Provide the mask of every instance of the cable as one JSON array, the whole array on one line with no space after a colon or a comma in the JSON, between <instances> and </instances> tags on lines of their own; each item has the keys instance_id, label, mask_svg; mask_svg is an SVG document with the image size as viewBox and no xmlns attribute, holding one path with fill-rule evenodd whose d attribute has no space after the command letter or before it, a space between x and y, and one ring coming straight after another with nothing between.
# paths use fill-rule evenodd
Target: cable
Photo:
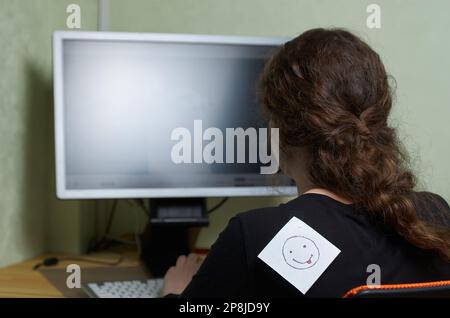
<instances>
[{"instance_id":1,"label":"cable","mask_svg":"<svg viewBox=\"0 0 450 318\"><path fill-rule=\"evenodd\" d=\"M120 264L123 260L123 255L119 254L118 259L113 261L109 261L98 259L87 257L79 257L75 256L61 257L58 258L59 261L80 261L85 262L102 265L112 266L116 266Z\"/></svg>"},{"instance_id":2,"label":"cable","mask_svg":"<svg viewBox=\"0 0 450 318\"><path fill-rule=\"evenodd\" d=\"M139 237L140 233L139 222L139 216L138 211L134 210L135 214L135 234L134 232L136 247L137 245L138 255L141 255L141 242Z\"/></svg>"},{"instance_id":3,"label":"cable","mask_svg":"<svg viewBox=\"0 0 450 318\"><path fill-rule=\"evenodd\" d=\"M208 210L207 209L207 214L209 214L213 212L219 208L228 201L229 197L226 197L224 198L217 204L213 207Z\"/></svg>"},{"instance_id":4,"label":"cable","mask_svg":"<svg viewBox=\"0 0 450 318\"><path fill-rule=\"evenodd\" d=\"M91 245L88 249L88 253L104 249L107 249L110 243L114 241L119 241L116 239L111 238L109 234L111 230L113 222L116 212L118 204L118 200L116 199L115 199L112 206L110 210L108 219L104 234L102 235L100 239L93 243Z\"/></svg>"},{"instance_id":5,"label":"cable","mask_svg":"<svg viewBox=\"0 0 450 318\"><path fill-rule=\"evenodd\" d=\"M116 198L113 202L113 205L110 212L109 217L105 231L104 237L105 235L106 237L109 233L111 229L112 225L116 210L118 204L118 200Z\"/></svg>"},{"instance_id":6,"label":"cable","mask_svg":"<svg viewBox=\"0 0 450 318\"><path fill-rule=\"evenodd\" d=\"M119 256L117 260L113 261L107 261L93 258L85 257L70 256L64 257L53 257L45 258L42 262L37 264L33 266L33 270L37 270L38 269L42 266L46 266L45 267L57 265L60 261L78 261L96 264L100 265L115 266L120 264L123 260L123 255L119 254Z\"/></svg>"},{"instance_id":7,"label":"cable","mask_svg":"<svg viewBox=\"0 0 450 318\"><path fill-rule=\"evenodd\" d=\"M135 241L133 240L124 239L119 237L119 238L108 235L108 236L105 237L108 241L121 244L128 245L135 245Z\"/></svg>"},{"instance_id":8,"label":"cable","mask_svg":"<svg viewBox=\"0 0 450 318\"><path fill-rule=\"evenodd\" d=\"M139 207L145 214L148 218L150 218L150 214L149 210L145 205L144 200L140 199L132 199L134 200L129 200L133 203Z\"/></svg>"},{"instance_id":9,"label":"cable","mask_svg":"<svg viewBox=\"0 0 450 318\"><path fill-rule=\"evenodd\" d=\"M94 243L92 247L88 249L88 252L103 250L108 249L112 244L116 243L130 245L136 245L139 253L140 252L139 227L139 216L136 210L134 208L135 216L135 226L133 235L135 240L128 240L112 236L108 233L110 233L113 221L115 215L117 210L118 200L114 199L109 215L105 232L101 238L95 243ZM132 200L126 200L126 202L132 206L138 206L149 218L149 214L142 199L136 199Z\"/></svg>"}]
</instances>

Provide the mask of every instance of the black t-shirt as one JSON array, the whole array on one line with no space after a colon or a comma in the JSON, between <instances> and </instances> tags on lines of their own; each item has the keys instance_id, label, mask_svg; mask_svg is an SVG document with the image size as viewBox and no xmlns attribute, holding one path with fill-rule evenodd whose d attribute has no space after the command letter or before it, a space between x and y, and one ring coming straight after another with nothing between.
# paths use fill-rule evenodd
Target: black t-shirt
<instances>
[{"instance_id":1,"label":"black t-shirt","mask_svg":"<svg viewBox=\"0 0 450 318\"><path fill-rule=\"evenodd\" d=\"M277 207L258 209L239 214L231 219L227 227L219 236L201 267L181 296L189 298L200 297L340 297L352 288L365 284L370 273L366 272L369 264L379 264L381 271L381 284L426 282L450 279L450 264L434 253L416 248L394 232L390 231L370 220L365 213L361 213L352 205L344 204L323 195L310 193L302 195L291 201ZM303 221L342 251L304 295L274 270L261 260L257 256L284 225L294 216ZM444 203L445 213L450 214L450 209L443 199L437 196Z\"/></svg>"}]
</instances>

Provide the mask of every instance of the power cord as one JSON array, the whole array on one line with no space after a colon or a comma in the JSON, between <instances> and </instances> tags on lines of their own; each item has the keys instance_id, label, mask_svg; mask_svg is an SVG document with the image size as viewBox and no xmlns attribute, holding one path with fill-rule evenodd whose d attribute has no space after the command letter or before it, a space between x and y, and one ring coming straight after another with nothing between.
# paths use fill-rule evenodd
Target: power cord
<instances>
[{"instance_id":1,"label":"power cord","mask_svg":"<svg viewBox=\"0 0 450 318\"><path fill-rule=\"evenodd\" d=\"M123 244L136 244L140 250L139 237L139 225L137 212L135 215L135 242L111 237L109 234L111 229L116 212L118 203L118 199L115 199L110 211L105 232L101 238L89 249L88 253L99 250L106 249L111 242L111 241ZM45 258L42 262L35 265L32 269L36 270L43 266L47 267L56 265L62 261L79 261L102 265L113 266L119 265L123 261L123 257L120 253L118 259L114 261L107 261L86 257L69 256L67 257L51 257ZM207 214L210 214L218 209L226 203L230 198L225 196L222 200L211 208L207 210ZM144 200L135 199L137 200L132 200L149 218L149 211L145 205Z\"/></svg>"},{"instance_id":2,"label":"power cord","mask_svg":"<svg viewBox=\"0 0 450 318\"><path fill-rule=\"evenodd\" d=\"M113 221L116 211L118 203L118 201L116 198L113 202L113 204L111 210L109 214L109 218L107 222L107 226L106 227L104 236L108 236L111 229Z\"/></svg>"},{"instance_id":3,"label":"power cord","mask_svg":"<svg viewBox=\"0 0 450 318\"><path fill-rule=\"evenodd\" d=\"M132 199L134 200L130 200L130 201L139 207L150 220L150 212L149 208L146 207L145 202L143 199Z\"/></svg>"},{"instance_id":4,"label":"power cord","mask_svg":"<svg viewBox=\"0 0 450 318\"><path fill-rule=\"evenodd\" d=\"M88 257L66 256L62 257L51 257L45 258L42 262L37 264L33 266L33 270L36 270L43 266L47 267L57 265L59 262L64 261L78 261L96 264L100 265L113 266L119 265L123 260L123 255L119 254L119 256L117 260L111 261L102 260Z\"/></svg>"},{"instance_id":5,"label":"power cord","mask_svg":"<svg viewBox=\"0 0 450 318\"><path fill-rule=\"evenodd\" d=\"M224 198L217 204L211 208L207 210L207 214L210 214L219 208L226 203L229 199L229 197L226 197Z\"/></svg>"},{"instance_id":6,"label":"power cord","mask_svg":"<svg viewBox=\"0 0 450 318\"><path fill-rule=\"evenodd\" d=\"M139 253L141 248L139 240L139 220L137 210L135 214L135 222L134 241L114 237L110 236L112 226L116 213L119 200L115 199L110 210L105 231L101 238L91 246L88 250L88 254L94 251L106 250L114 243L133 245L137 246ZM66 257L50 257L46 258L40 263L34 265L33 269L36 270L43 266L47 267L56 265L62 261L79 261L108 266L115 266L120 264L123 260L123 254L115 253L119 255L118 259L113 261L108 261L87 257L68 256ZM134 203L149 217L148 209L145 206L144 200L135 199L137 200L129 200L128 202Z\"/></svg>"},{"instance_id":7,"label":"power cord","mask_svg":"<svg viewBox=\"0 0 450 318\"><path fill-rule=\"evenodd\" d=\"M117 244L135 245L137 242L120 238L117 238L110 235L111 230L114 219L116 213L119 200L115 199L110 210L108 219L104 234L88 248L88 253L95 251L105 250L109 249L112 245Z\"/></svg>"}]
</instances>

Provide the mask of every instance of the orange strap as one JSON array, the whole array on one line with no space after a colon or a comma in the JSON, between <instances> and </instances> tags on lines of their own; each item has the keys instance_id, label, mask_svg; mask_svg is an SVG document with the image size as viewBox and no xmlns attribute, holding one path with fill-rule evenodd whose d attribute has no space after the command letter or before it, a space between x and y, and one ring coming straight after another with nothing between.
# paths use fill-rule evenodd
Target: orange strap
<instances>
[{"instance_id":1,"label":"orange strap","mask_svg":"<svg viewBox=\"0 0 450 318\"><path fill-rule=\"evenodd\" d=\"M424 288L429 287L450 286L450 281L437 281L435 282L416 283L402 284L398 284L376 285L365 285L353 288L344 295L343 298L349 298L354 296L362 291L367 290L379 290L402 289Z\"/></svg>"}]
</instances>

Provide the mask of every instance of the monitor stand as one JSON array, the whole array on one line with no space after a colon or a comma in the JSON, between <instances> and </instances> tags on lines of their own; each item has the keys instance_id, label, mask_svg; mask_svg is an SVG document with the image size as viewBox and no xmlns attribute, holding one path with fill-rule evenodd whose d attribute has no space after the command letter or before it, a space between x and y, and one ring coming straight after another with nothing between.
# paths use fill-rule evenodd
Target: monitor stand
<instances>
[{"instance_id":1,"label":"monitor stand","mask_svg":"<svg viewBox=\"0 0 450 318\"><path fill-rule=\"evenodd\" d=\"M206 198L175 198L173 199L150 199L150 208L149 221L143 233L140 237L141 241L141 259L154 277L162 277L171 266L175 265L178 256L189 254L193 248L191 233L192 229L208 225L208 217L206 209Z\"/></svg>"}]
</instances>

